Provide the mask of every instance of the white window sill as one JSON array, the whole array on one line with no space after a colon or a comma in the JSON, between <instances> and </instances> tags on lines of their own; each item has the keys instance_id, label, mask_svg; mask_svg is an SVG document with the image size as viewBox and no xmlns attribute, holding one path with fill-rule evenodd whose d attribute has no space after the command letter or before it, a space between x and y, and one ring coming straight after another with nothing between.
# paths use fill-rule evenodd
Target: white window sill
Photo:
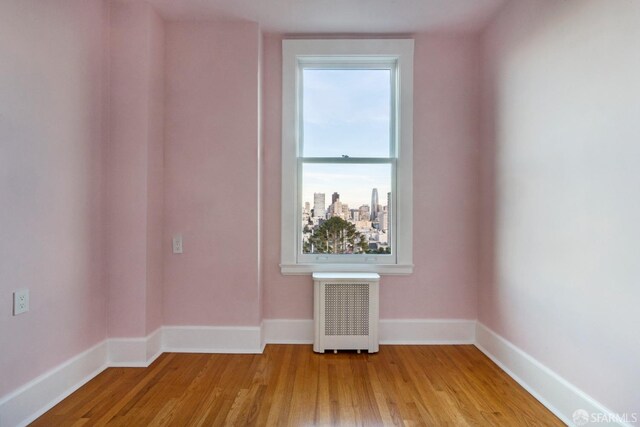
<instances>
[{"instance_id":1,"label":"white window sill","mask_svg":"<svg viewBox=\"0 0 640 427\"><path fill-rule=\"evenodd\" d=\"M379 273L389 275L408 275L413 273L413 264L350 264L336 263L328 264L280 264L282 275L304 275L317 272L366 272Z\"/></svg>"}]
</instances>

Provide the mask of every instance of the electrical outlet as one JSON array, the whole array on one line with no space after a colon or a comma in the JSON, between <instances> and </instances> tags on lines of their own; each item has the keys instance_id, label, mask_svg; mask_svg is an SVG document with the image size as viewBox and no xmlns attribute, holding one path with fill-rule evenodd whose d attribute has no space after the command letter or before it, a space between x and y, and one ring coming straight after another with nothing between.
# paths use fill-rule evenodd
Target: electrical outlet
<instances>
[{"instance_id":1,"label":"electrical outlet","mask_svg":"<svg viewBox=\"0 0 640 427\"><path fill-rule=\"evenodd\" d=\"M183 252L183 248L182 235L175 235L173 238L173 246L172 244L174 254L182 254Z\"/></svg>"},{"instance_id":2,"label":"electrical outlet","mask_svg":"<svg viewBox=\"0 0 640 427\"><path fill-rule=\"evenodd\" d=\"M24 313L29 311L29 292L27 288L23 290L18 290L13 293L14 299L14 308L13 312L14 316Z\"/></svg>"}]
</instances>

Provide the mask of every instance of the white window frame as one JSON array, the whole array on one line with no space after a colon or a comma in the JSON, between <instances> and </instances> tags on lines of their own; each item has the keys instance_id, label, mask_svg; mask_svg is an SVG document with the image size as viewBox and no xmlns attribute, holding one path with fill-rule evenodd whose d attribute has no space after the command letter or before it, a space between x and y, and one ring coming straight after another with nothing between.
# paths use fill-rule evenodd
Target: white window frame
<instances>
[{"instance_id":1,"label":"white window frame","mask_svg":"<svg viewBox=\"0 0 640 427\"><path fill-rule=\"evenodd\" d=\"M283 40L282 159L281 253L281 273L286 274L303 274L326 271L337 272L373 272L391 274L410 274L413 270L412 252L413 180L412 165L413 161L413 39L359 39L337 40ZM392 254L341 255L321 254L301 254L301 217L302 203L300 145L298 140L300 119L301 91L300 87L302 69L307 65L337 64L342 68L363 68L383 65L391 68L395 83L391 92L396 111L390 122L396 138L395 150L391 151L392 163L392 208ZM356 163L346 159L344 163Z\"/></svg>"}]
</instances>

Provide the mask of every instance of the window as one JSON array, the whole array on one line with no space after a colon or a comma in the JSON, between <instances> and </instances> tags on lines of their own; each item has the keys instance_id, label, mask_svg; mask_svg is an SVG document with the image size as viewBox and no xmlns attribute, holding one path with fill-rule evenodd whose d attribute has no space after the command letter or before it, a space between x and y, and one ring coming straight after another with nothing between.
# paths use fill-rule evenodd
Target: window
<instances>
[{"instance_id":1,"label":"window","mask_svg":"<svg viewBox=\"0 0 640 427\"><path fill-rule=\"evenodd\" d=\"M372 271L386 273L408 274L412 271L412 82L413 40L284 40L283 45L282 239L281 268L284 275L320 271Z\"/></svg>"}]
</instances>

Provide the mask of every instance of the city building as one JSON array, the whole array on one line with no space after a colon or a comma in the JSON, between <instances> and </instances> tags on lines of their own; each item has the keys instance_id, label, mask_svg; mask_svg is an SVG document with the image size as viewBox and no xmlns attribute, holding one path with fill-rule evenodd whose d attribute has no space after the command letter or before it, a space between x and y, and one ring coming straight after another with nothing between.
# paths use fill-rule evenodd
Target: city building
<instances>
[{"instance_id":1,"label":"city building","mask_svg":"<svg viewBox=\"0 0 640 427\"><path fill-rule=\"evenodd\" d=\"M325 195L324 193L314 193L314 217L319 218L325 218L326 214Z\"/></svg>"},{"instance_id":2,"label":"city building","mask_svg":"<svg viewBox=\"0 0 640 427\"><path fill-rule=\"evenodd\" d=\"M371 208L370 217L371 221L375 221L377 219L377 215L379 203L378 198L378 193L377 188L373 188L371 198Z\"/></svg>"}]
</instances>

